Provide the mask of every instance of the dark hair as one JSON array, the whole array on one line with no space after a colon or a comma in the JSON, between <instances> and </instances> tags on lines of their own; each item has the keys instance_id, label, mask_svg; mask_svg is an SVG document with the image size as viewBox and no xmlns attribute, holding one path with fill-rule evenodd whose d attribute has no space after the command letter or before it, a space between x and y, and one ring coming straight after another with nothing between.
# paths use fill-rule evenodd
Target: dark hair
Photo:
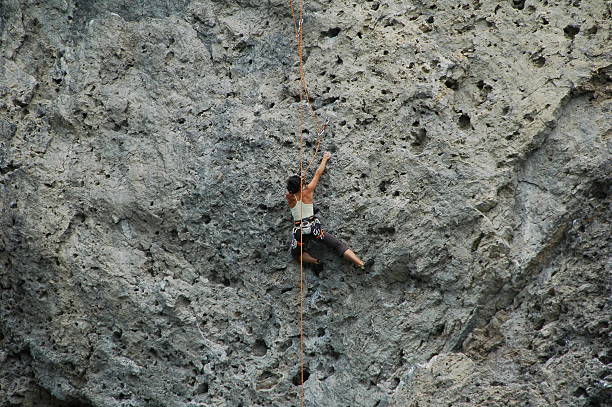
<instances>
[{"instance_id":1,"label":"dark hair","mask_svg":"<svg viewBox=\"0 0 612 407\"><path fill-rule=\"evenodd\" d=\"M294 194L299 192L301 188L301 180L299 176L297 175L293 175L288 178L287 183L287 189L290 193Z\"/></svg>"}]
</instances>

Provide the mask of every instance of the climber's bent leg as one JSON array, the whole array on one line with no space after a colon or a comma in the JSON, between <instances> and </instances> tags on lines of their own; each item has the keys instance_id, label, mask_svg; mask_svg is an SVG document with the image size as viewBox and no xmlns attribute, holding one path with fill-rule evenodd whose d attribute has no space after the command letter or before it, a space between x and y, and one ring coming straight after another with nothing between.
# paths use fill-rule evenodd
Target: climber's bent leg
<instances>
[{"instance_id":1,"label":"climber's bent leg","mask_svg":"<svg viewBox=\"0 0 612 407\"><path fill-rule=\"evenodd\" d=\"M318 264L319 262L319 260L315 258L308 253L307 252L303 252L302 255L302 261L305 263L314 264ZM299 254L298 252L297 260L299 261Z\"/></svg>"},{"instance_id":2,"label":"climber's bent leg","mask_svg":"<svg viewBox=\"0 0 612 407\"><path fill-rule=\"evenodd\" d=\"M310 235L304 235L303 240L305 245L303 249L299 249L301 245L299 244L300 238L299 234L293 238L291 249L291 254L296 260L296 261L300 262L300 255L304 263L314 264L318 264L319 260L315 258L311 255L305 250L308 245L307 243L311 240Z\"/></svg>"}]
</instances>

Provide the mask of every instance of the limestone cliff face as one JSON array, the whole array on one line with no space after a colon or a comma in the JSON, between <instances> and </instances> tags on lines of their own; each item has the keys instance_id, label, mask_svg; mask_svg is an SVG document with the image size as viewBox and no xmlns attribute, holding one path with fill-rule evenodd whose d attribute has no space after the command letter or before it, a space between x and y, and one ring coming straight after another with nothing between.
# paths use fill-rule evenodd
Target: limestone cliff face
<instances>
[{"instance_id":1,"label":"limestone cliff face","mask_svg":"<svg viewBox=\"0 0 612 407\"><path fill-rule=\"evenodd\" d=\"M283 198L285 180L298 159L299 99L290 8L286 0L149 0L1 0L0 5L0 402L1 406L288 406L298 404L299 271L288 255L290 215ZM316 206L323 223L364 258L376 261L369 273L359 272L326 250L314 250L327 264L321 273L306 272L305 315L306 406L604 406L611 398L609 329L610 26L610 6L601 0L391 1L306 1L304 20L305 66L314 107L321 120L331 120L322 148L336 152L319 187ZM305 138L312 147L315 132L311 121Z\"/></svg>"}]
</instances>

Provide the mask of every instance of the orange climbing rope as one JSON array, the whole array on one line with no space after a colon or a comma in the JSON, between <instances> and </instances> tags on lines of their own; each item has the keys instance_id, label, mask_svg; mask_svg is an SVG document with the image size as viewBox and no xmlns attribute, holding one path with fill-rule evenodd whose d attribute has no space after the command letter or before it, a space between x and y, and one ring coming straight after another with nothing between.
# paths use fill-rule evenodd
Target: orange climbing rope
<instances>
[{"instance_id":1,"label":"orange climbing rope","mask_svg":"<svg viewBox=\"0 0 612 407\"><path fill-rule=\"evenodd\" d=\"M304 381L304 367L305 363L304 348L304 281L303 258L303 229L300 223L300 323L300 382L301 407L304 407L305 402ZM300 151L299 171L300 177L300 201L304 199L302 195L304 178L305 174L303 170L303 158L304 154L303 133L305 122L305 116L304 109L300 109L299 147ZM302 57L301 52L299 52L300 68L300 72L302 75ZM300 207L300 220L303 219L303 203ZM302 97L304 92L300 90L300 107L302 104ZM298 49L301 49L301 44L302 36L300 27L300 45ZM302 0L300 0L300 15L302 11Z\"/></svg>"},{"instance_id":2,"label":"orange climbing rope","mask_svg":"<svg viewBox=\"0 0 612 407\"><path fill-rule=\"evenodd\" d=\"M299 144L299 156L300 194L302 194L304 178L315 159L320 147L322 136L326 128L327 124L321 126L316 113L311 103L311 99L309 94L305 75L303 59L303 0L299 0L299 21L296 15L293 0L289 0L290 9L291 8L299 67L300 83L300 109ZM304 349L304 280L303 257L303 230L300 224L300 239L299 243L300 249L300 290L299 294L300 310L299 328L300 332L300 342L299 346L300 360L300 379L301 389L300 393L301 407L304 407L305 400L304 385L304 368L305 364ZM305 109L303 105L305 99L308 106L317 131L317 136L315 150L305 170L304 168L304 145L303 136L305 124ZM300 219L303 219L303 204L300 208Z\"/></svg>"},{"instance_id":3,"label":"orange climbing rope","mask_svg":"<svg viewBox=\"0 0 612 407\"><path fill-rule=\"evenodd\" d=\"M304 407L305 402L304 381L304 367L305 363L304 350L304 282L303 259L303 229L300 223L300 239L299 243L300 249L300 279L299 283L300 289L299 293L300 313L299 325L300 337L299 347L300 361L300 406ZM296 42L297 52L299 61L301 90L300 91L300 107L302 107L302 100L305 92L303 76L302 29L303 1L300 0L300 27L298 27L292 0L290 0L290 5L292 12ZM300 158L299 163L300 185L300 199L303 200L302 194L304 177L303 166L303 132L305 120L304 108L300 108L300 115L299 138L299 154ZM300 220L303 219L303 204L300 207Z\"/></svg>"},{"instance_id":4,"label":"orange climbing rope","mask_svg":"<svg viewBox=\"0 0 612 407\"><path fill-rule=\"evenodd\" d=\"M305 396L304 393L304 283L303 260L303 229L300 222L300 367L301 399L301 407L304 407ZM300 205L300 220L303 220L303 198L302 194L303 188L303 176L300 179L300 197L302 201L302 205ZM300 156L300 174L302 174L303 166L303 153ZM300 131L300 147L302 147L302 134Z\"/></svg>"},{"instance_id":5,"label":"orange climbing rope","mask_svg":"<svg viewBox=\"0 0 612 407\"><path fill-rule=\"evenodd\" d=\"M310 112L311 117L314 122L317 135L314 152L304 171L302 164L303 157L300 155L300 176L304 177L312 165L320 148L323 134L327 127L327 123L321 124L314 108L312 104L305 75L303 59L303 0L299 0L299 20L296 15L293 0L289 0L292 15L297 54L299 63L300 87L300 107L305 99ZM304 127L302 122L300 129L300 148L302 151L303 135Z\"/></svg>"}]
</instances>

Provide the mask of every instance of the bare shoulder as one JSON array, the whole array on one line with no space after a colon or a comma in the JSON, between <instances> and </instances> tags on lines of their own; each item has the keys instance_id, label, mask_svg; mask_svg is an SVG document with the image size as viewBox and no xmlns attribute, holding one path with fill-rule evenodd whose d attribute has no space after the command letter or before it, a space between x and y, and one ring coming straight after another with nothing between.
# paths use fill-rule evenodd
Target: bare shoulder
<instances>
[{"instance_id":1,"label":"bare shoulder","mask_svg":"<svg viewBox=\"0 0 612 407\"><path fill-rule=\"evenodd\" d=\"M310 189L308 188L304 190L302 196L303 197L303 201L305 204L309 204L313 203L314 199L314 189Z\"/></svg>"},{"instance_id":2,"label":"bare shoulder","mask_svg":"<svg viewBox=\"0 0 612 407\"><path fill-rule=\"evenodd\" d=\"M290 207L291 208L292 208L296 205L297 201L294 195L290 193L287 193L286 192L285 197Z\"/></svg>"}]
</instances>

